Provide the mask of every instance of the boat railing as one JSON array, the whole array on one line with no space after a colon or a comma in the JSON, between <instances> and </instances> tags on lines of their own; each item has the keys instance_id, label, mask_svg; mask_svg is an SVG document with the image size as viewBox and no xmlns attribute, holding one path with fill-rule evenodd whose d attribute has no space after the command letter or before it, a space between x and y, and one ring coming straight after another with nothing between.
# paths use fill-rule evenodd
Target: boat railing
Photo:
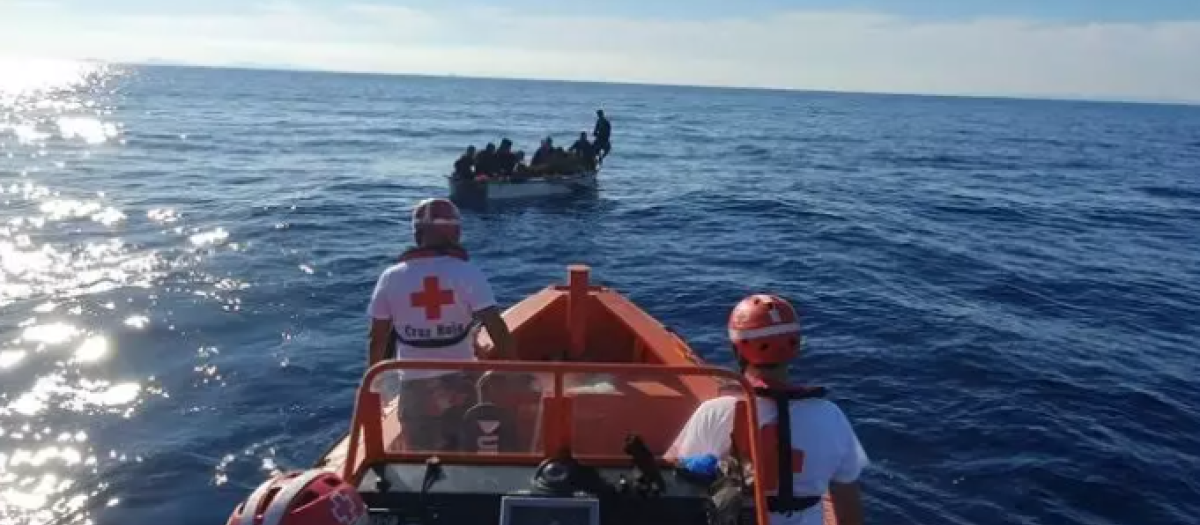
<instances>
[{"instance_id":1,"label":"boat railing","mask_svg":"<svg viewBox=\"0 0 1200 525\"><path fill-rule=\"evenodd\" d=\"M342 476L358 484L369 469L391 463L421 463L435 457L444 464L535 466L546 458L567 455L587 464L613 466L633 465L633 460L625 450L626 439L637 435L660 463L670 464L677 436L701 402L730 394L737 399L732 451L741 464L761 465L758 440L752 438L758 419L752 387L742 376L728 369L698 365L655 365L620 363L495 361L392 360L378 363L368 370L358 388ZM455 415L452 425L466 433L453 446L437 439L451 434L431 430L446 421L415 425L406 431L397 412L404 409L403 420L431 403ZM421 399L409 385L439 385ZM753 483L756 509L766 509L759 483ZM459 411L446 407L460 401ZM496 431L502 423L507 429Z\"/></svg>"}]
</instances>

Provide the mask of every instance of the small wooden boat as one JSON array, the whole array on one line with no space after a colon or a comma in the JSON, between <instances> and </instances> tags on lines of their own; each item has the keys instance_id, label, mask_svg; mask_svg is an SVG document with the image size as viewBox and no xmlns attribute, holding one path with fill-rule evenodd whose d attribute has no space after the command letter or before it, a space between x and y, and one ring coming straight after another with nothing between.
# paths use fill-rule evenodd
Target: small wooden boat
<instances>
[{"instance_id":1,"label":"small wooden boat","mask_svg":"<svg viewBox=\"0 0 1200 525\"><path fill-rule=\"evenodd\" d=\"M562 175L541 175L518 178L494 178L483 180L462 179L447 175L451 200L461 204L467 204L528 199L541 199L571 197L597 190L599 167L597 169Z\"/></svg>"},{"instance_id":2,"label":"small wooden boat","mask_svg":"<svg viewBox=\"0 0 1200 525\"><path fill-rule=\"evenodd\" d=\"M360 384L349 431L322 456L313 467L336 472L359 489L375 524L452 523L457 525L538 523L581 524L708 524L713 497L710 483L696 481L674 469L670 450L677 433L701 402L722 395L740 395L733 438L738 492L744 505L738 523L769 525L762 484L741 477L744 471L758 472L760 450L751 430L758 426L750 385L734 371L706 365L686 342L615 290L590 283L588 266L570 266L568 284L547 286L504 312L520 355L513 361L384 361L370 368ZM466 383L474 391L473 406L456 412L452 407L439 424L444 439L435 446L415 446L412 437L429 429L404 429L395 413L400 402L393 374L414 371L443 371L447 386ZM476 344L483 355L491 343L485 332L477 332ZM825 499L825 524L835 523L829 498Z\"/></svg>"}]
</instances>

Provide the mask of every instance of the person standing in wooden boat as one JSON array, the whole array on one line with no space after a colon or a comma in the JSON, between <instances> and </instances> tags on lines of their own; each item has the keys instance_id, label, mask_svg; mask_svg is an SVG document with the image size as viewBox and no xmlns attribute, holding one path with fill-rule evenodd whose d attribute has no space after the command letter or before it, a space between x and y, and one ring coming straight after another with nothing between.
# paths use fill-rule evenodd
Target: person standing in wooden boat
<instances>
[{"instance_id":1,"label":"person standing in wooden boat","mask_svg":"<svg viewBox=\"0 0 1200 525\"><path fill-rule=\"evenodd\" d=\"M859 476L869 461L847 417L837 405L824 398L825 388L788 385L788 363L798 355L801 335L797 312L789 302L777 295L755 294L744 299L733 309L728 322L728 333L740 370L755 388L759 425L758 436L763 462L756 477L767 492L772 525L821 525L824 521L822 501L826 491L830 493L838 525L861 525L863 521ZM724 457L731 448L737 397L724 395L702 403L681 431L672 447L671 455L680 459L683 465L713 465L716 457Z\"/></svg>"},{"instance_id":2,"label":"person standing in wooden boat","mask_svg":"<svg viewBox=\"0 0 1200 525\"><path fill-rule=\"evenodd\" d=\"M611 124L601 108L596 111L597 118L593 132L594 140L593 144L594 150L598 155L599 162L602 163L604 159L611 152L611 144L610 140L611 134Z\"/></svg>"},{"instance_id":3,"label":"person standing in wooden boat","mask_svg":"<svg viewBox=\"0 0 1200 525\"><path fill-rule=\"evenodd\" d=\"M412 212L412 226L416 247L407 251L379 277L370 301L369 366L386 359L476 360L473 332L480 323L493 341L490 358L509 359L515 356L511 334L496 302L489 281L460 245L461 216L457 206L447 199L431 198L419 202ZM462 398L451 406L468 403L473 392L461 377L448 371L410 371L400 377L400 420L411 447L438 447L443 408L436 407L448 395Z\"/></svg>"}]
</instances>

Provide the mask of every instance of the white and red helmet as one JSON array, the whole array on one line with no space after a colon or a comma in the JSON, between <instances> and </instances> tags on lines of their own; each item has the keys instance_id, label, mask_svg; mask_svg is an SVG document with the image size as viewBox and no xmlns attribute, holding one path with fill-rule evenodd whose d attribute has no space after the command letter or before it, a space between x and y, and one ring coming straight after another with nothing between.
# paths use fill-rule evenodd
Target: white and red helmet
<instances>
[{"instance_id":1,"label":"white and red helmet","mask_svg":"<svg viewBox=\"0 0 1200 525\"><path fill-rule=\"evenodd\" d=\"M255 490L246 501L237 506L226 525L368 525L369 519L365 504L355 487L347 483L334 473L315 469L280 474L266 481Z\"/></svg>"},{"instance_id":2,"label":"white and red helmet","mask_svg":"<svg viewBox=\"0 0 1200 525\"><path fill-rule=\"evenodd\" d=\"M422 243L435 243L442 241L457 244L461 236L461 215L457 206L449 200L442 198L428 198L419 202L414 208L412 214L412 225L414 233Z\"/></svg>"},{"instance_id":3,"label":"white and red helmet","mask_svg":"<svg viewBox=\"0 0 1200 525\"><path fill-rule=\"evenodd\" d=\"M785 363L797 356L800 340L799 317L794 307L786 300L776 295L766 294L755 294L745 298L734 307L728 321L728 335L735 352L739 358L753 365L768 365Z\"/></svg>"}]
</instances>

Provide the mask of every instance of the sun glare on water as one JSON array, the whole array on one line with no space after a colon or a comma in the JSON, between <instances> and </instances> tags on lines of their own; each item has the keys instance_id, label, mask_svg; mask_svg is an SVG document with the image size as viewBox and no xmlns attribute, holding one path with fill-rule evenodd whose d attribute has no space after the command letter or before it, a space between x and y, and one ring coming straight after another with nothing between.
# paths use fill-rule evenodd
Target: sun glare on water
<instances>
[{"instance_id":1,"label":"sun glare on water","mask_svg":"<svg viewBox=\"0 0 1200 525\"><path fill-rule=\"evenodd\" d=\"M131 287L148 287L170 268L157 251L132 248L118 237L129 219L121 206L90 191L81 191L72 180L74 166L105 149L122 147L122 124L114 119L111 98L122 71L104 64L0 57L0 525L70 524L91 522L88 510L108 503L110 498L103 496L105 472L126 454L95 451L89 437L89 427L106 420L129 418L161 392L145 379L121 375L104 366L121 355L121 348L108 333L114 327L128 331L144 330L150 322L146 311L123 311L110 326L98 325L88 310L118 310L119 303L104 296ZM83 228L103 234L86 236L68 235Z\"/></svg>"}]
</instances>

